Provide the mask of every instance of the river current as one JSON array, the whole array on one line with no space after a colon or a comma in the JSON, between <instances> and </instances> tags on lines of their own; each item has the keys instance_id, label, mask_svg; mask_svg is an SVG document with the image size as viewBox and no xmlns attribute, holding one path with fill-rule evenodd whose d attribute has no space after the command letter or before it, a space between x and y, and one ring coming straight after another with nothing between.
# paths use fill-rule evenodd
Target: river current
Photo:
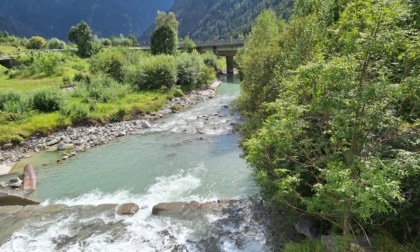
<instances>
[{"instance_id":1,"label":"river current","mask_svg":"<svg viewBox=\"0 0 420 252\"><path fill-rule=\"evenodd\" d=\"M235 212L241 216L227 221L228 212L218 216L203 216L192 219L181 219L151 215L151 208L160 202L191 201L207 202L222 199L246 199L257 194L258 190L253 179L252 170L241 157L242 152L238 144L238 135L232 130L238 119L229 112L231 102L239 93L239 82L236 78L230 77L223 80L214 98L199 104L180 113L168 116L154 123L152 128L143 130L136 134L120 138L109 144L95 148L62 163L46 162L46 160L56 158L55 154L45 153L32 161L37 168L38 187L32 197L41 201L44 206L55 204L65 204L69 206L82 206L54 215L46 215L28 223L11 235L4 244L0 245L0 251L178 251L268 251L264 227L253 221L249 200L238 202ZM112 204L120 204L129 202L137 203L141 210L132 217L121 216L111 217L104 214L92 212L86 213L80 209L87 209L89 205ZM60 238L65 238L66 242L60 245Z\"/></svg>"}]
</instances>

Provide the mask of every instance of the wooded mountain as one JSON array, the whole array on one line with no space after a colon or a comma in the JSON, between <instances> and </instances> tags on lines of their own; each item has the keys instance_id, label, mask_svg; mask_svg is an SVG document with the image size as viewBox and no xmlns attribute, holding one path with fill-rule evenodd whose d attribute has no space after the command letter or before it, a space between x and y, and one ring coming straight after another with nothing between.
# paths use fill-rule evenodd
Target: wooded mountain
<instances>
[{"instance_id":1,"label":"wooded mountain","mask_svg":"<svg viewBox=\"0 0 420 252\"><path fill-rule=\"evenodd\" d=\"M222 36L227 39L231 36L236 37L240 34L247 34L251 29L251 25L260 12L264 9L271 8L284 18L288 18L291 14L293 4L293 0L199 0L175 0L174 4L170 10L175 13L180 24L179 31L179 35L182 37L189 35L192 39L205 41L219 38ZM153 26L146 31L140 40L147 41L153 29Z\"/></svg>"},{"instance_id":2,"label":"wooded mountain","mask_svg":"<svg viewBox=\"0 0 420 252\"><path fill-rule=\"evenodd\" d=\"M70 27L84 20L89 24L95 34L101 37L117 36L121 34L127 35L132 34L139 36L154 22L157 10L166 11L173 5L174 0L126 0L122 1L112 0L0 0L0 31L8 31L10 34L29 37L35 35L39 35L48 38L55 37L67 40L67 35Z\"/></svg>"}]
</instances>

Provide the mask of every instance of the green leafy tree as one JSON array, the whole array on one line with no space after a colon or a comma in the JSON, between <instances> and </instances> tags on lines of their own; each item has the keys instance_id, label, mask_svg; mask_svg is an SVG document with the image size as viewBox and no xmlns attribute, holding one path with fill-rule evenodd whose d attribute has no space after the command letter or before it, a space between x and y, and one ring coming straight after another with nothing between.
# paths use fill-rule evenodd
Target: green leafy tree
<instances>
[{"instance_id":1,"label":"green leafy tree","mask_svg":"<svg viewBox=\"0 0 420 252\"><path fill-rule=\"evenodd\" d=\"M179 23L176 19L176 17L174 13L172 12L167 13L159 11L158 10L155 22L155 29L158 29L164 26L168 26L174 30L174 31L178 32Z\"/></svg>"},{"instance_id":2,"label":"green leafy tree","mask_svg":"<svg viewBox=\"0 0 420 252\"><path fill-rule=\"evenodd\" d=\"M186 36L183 41L183 50L190 53L196 48L196 45L194 41L188 36Z\"/></svg>"},{"instance_id":3,"label":"green leafy tree","mask_svg":"<svg viewBox=\"0 0 420 252\"><path fill-rule=\"evenodd\" d=\"M74 26L71 27L68 36L69 41L76 43L76 44L78 48L78 55L82 57L89 57L93 54L95 50L94 41L94 37L91 29L88 24L84 21L81 21L78 25Z\"/></svg>"},{"instance_id":4,"label":"green leafy tree","mask_svg":"<svg viewBox=\"0 0 420 252\"><path fill-rule=\"evenodd\" d=\"M176 51L177 47L177 36L175 31L170 27L166 25L164 25L153 32L151 40L151 51L153 55L163 54L174 55Z\"/></svg>"},{"instance_id":5,"label":"green leafy tree","mask_svg":"<svg viewBox=\"0 0 420 252\"><path fill-rule=\"evenodd\" d=\"M247 153L246 159L257 169L257 180L266 198L304 213L319 217L342 229L345 235L351 234L357 227L365 228L369 224L375 224L378 216L391 216L402 208L419 208L418 200L410 200L410 192L420 172L419 142L410 139L420 137L414 122L419 120L414 111L420 106L419 91L420 76L418 68L419 36L406 22L411 16L410 3L406 0L384 1L365 0L347 1L303 1L296 1L296 16L284 28L276 40L272 40L263 31L276 31L277 25L273 16L263 13L258 19L240 56L241 68L244 78L237 106L241 112L253 120L253 115L261 119L248 128L248 139L244 143ZM262 48L271 48L263 42L275 41L270 53ZM327 10L336 10L334 16ZM272 95L267 90L274 90Z\"/></svg>"},{"instance_id":6,"label":"green leafy tree","mask_svg":"<svg viewBox=\"0 0 420 252\"><path fill-rule=\"evenodd\" d=\"M43 38L39 36L34 36L29 39L30 40L26 43L26 47L29 49L41 49L46 47L46 40Z\"/></svg>"}]
</instances>

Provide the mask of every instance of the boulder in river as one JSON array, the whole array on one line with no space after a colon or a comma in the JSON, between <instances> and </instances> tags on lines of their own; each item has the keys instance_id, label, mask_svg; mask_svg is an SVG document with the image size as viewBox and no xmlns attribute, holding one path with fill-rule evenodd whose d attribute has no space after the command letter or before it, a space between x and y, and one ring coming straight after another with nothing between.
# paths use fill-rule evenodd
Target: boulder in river
<instances>
[{"instance_id":1,"label":"boulder in river","mask_svg":"<svg viewBox=\"0 0 420 252\"><path fill-rule=\"evenodd\" d=\"M12 178L11 178L9 182L9 186L13 188L19 188L22 184L22 180L18 177L14 177Z\"/></svg>"},{"instance_id":2,"label":"boulder in river","mask_svg":"<svg viewBox=\"0 0 420 252\"><path fill-rule=\"evenodd\" d=\"M137 204L131 203L127 203L125 204L119 205L116 210L116 213L120 215L133 215L137 213L139 209L139 206Z\"/></svg>"},{"instance_id":3,"label":"boulder in river","mask_svg":"<svg viewBox=\"0 0 420 252\"><path fill-rule=\"evenodd\" d=\"M0 196L0 206L4 206L17 205L22 206L33 205L37 205L41 203L37 201L36 201L23 197L15 195L3 195L5 196Z\"/></svg>"}]
</instances>

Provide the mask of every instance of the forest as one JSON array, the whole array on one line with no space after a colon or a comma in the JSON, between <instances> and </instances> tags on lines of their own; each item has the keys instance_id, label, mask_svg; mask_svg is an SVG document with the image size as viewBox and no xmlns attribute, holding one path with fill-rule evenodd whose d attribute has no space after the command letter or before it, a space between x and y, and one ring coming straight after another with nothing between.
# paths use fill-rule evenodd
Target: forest
<instances>
[{"instance_id":1,"label":"forest","mask_svg":"<svg viewBox=\"0 0 420 252\"><path fill-rule=\"evenodd\" d=\"M265 10L257 18L248 37L245 47L239 53L238 61L242 79L241 95L235 102L235 109L248 120L241 128L247 162L254 167L262 198L274 208L286 208L293 211L298 217L305 217L320 224L323 235L332 235L343 241L337 251L359 251L348 237L361 236L367 238L378 251L418 251L420 247L420 123L419 119L420 111L420 5L418 0L330 0L326 1L306 0L296 0L292 17L286 21L272 10ZM286 251L324 251L318 246L320 241L311 241L304 243L287 245Z\"/></svg>"}]
</instances>

